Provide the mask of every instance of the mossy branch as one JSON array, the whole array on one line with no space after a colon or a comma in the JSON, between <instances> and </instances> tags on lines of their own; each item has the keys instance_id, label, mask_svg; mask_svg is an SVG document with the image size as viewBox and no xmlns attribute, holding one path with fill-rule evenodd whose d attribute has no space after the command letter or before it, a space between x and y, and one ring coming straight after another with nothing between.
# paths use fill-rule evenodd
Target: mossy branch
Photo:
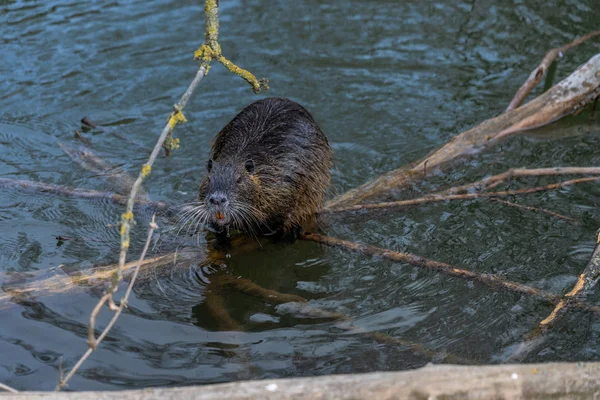
<instances>
[{"instance_id":1,"label":"mossy branch","mask_svg":"<svg viewBox=\"0 0 600 400\"><path fill-rule=\"evenodd\" d=\"M258 93L262 90L268 90L268 80L264 78L258 80L251 72L236 65L224 56L220 45L218 41L219 32L218 7L218 0L207 0L205 4L206 27L205 34L205 41L194 53L194 59L203 61L208 63L215 59L224 66L231 72L241 77L251 85L254 92Z\"/></svg>"},{"instance_id":2,"label":"mossy branch","mask_svg":"<svg viewBox=\"0 0 600 400\"><path fill-rule=\"evenodd\" d=\"M151 172L152 166L158 156L161 148L165 148L167 155L179 145L178 139L172 139L173 130L177 124L187 122L183 110L199 83L208 72L211 61L215 58L233 72L247 80L252 86L255 92L267 86L260 82L249 72L240 68L229 62L222 56L218 40L219 25L218 16L218 0L205 0L205 42L195 54L195 58L201 61L195 77L177 104L175 104L148 160L143 166L131 188L125 211L121 216L120 233L120 250L118 266L112 276L110 285L94 310L91 316L89 328L89 347L88 351L68 374L66 379L62 379L57 388L58 391L64 386L77 369L95 348L116 321L125 304L126 298L120 306L116 306L113 298L123 278L123 271L130 242L130 235L132 227L135 223L133 211L137 194L141 189L141 185ZM104 305L108 305L111 310L115 312L113 318L101 335L96 340L94 327L96 316ZM139 263L144 260L145 250Z\"/></svg>"}]
</instances>

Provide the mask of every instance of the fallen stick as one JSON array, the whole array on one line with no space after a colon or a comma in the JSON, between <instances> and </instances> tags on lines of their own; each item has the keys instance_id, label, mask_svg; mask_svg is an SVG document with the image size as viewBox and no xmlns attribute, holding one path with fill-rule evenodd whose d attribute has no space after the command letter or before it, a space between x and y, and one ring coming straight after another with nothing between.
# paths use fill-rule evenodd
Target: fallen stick
<instances>
[{"instance_id":1,"label":"fallen stick","mask_svg":"<svg viewBox=\"0 0 600 400\"><path fill-rule=\"evenodd\" d=\"M541 321L535 329L526 335L527 340L533 340L542 333L546 332L554 323L557 319L565 310L569 306L575 302L580 301L584 293L596 285L597 280L600 276L600 235L599 235L593 252L584 270L579 276L573 288L561 298L549 315Z\"/></svg>"},{"instance_id":2,"label":"fallen stick","mask_svg":"<svg viewBox=\"0 0 600 400\"><path fill-rule=\"evenodd\" d=\"M428 259L423 257L408 253L403 253L368 245L356 243L331 237L310 233L302 234L300 239L323 244L332 247L337 247L365 255L383 258L395 262L407 263L415 266L480 283L490 287L504 289L509 291L534 297L551 304L557 305L561 300L561 296L550 294L538 289L525 285L509 281L497 275L479 273L457 268L449 264ZM575 300L573 300L569 305L575 308L595 313L600 313L600 306L591 305Z\"/></svg>"},{"instance_id":3,"label":"fallen stick","mask_svg":"<svg viewBox=\"0 0 600 400\"><path fill-rule=\"evenodd\" d=\"M241 325L236 320L232 318L225 305L222 295L218 289L214 288L207 288L204 303L209 313L217 323L217 329L220 331L241 331Z\"/></svg>"},{"instance_id":4,"label":"fallen stick","mask_svg":"<svg viewBox=\"0 0 600 400\"><path fill-rule=\"evenodd\" d=\"M470 193L454 195L440 194L435 194L416 199L394 202L352 206L338 209L328 210L330 212L353 211L367 209L402 207L451 200L462 200L482 198L511 196L555 189L578 183L600 180L600 177L585 177L544 186L502 192L480 193ZM88 284L94 281L108 280L115 270L117 266L107 266L100 268L95 268L90 275L82 274L74 277L70 276L53 276L49 278L30 280L27 284L17 288L15 284L4 285L5 294L0 296L0 310L3 302L18 295L43 291L54 293L64 292L76 285ZM244 252L255 248L261 244L247 240L243 237L237 237L232 245L236 252ZM162 266L174 260L175 254L167 254L150 260L142 265ZM234 286L236 290L243 292L252 290L251 282L246 280L229 280L226 284ZM202 254L204 263L216 262L224 257L223 252L209 248L209 253ZM182 261L191 256L183 252L179 256ZM123 271L128 270L134 264L128 263L123 266ZM535 173L541 173L540 169ZM295 301L289 298L288 301Z\"/></svg>"},{"instance_id":5,"label":"fallen stick","mask_svg":"<svg viewBox=\"0 0 600 400\"><path fill-rule=\"evenodd\" d=\"M560 316L562 316L567 309L576 302L582 301L583 294L595 286L600 275L600 234L597 239L595 248L584 270L579 276L573 288L561 298L549 315L540 322L535 328L524 335L524 340L510 356L507 360L509 362L521 361L529 354L543 344L546 338L544 335L553 325Z\"/></svg>"},{"instance_id":6,"label":"fallen stick","mask_svg":"<svg viewBox=\"0 0 600 400\"><path fill-rule=\"evenodd\" d=\"M0 274L0 286L2 290L0 294L0 310L7 308L14 302L18 303L20 298L29 297L38 297L48 294L57 294L69 292L76 288L81 287L87 288L108 283L118 265L108 265L101 267L97 267L82 271L78 271L73 275L58 272L63 270L59 267L53 270L30 274ZM152 258L143 260L140 266L148 270L152 267L175 264L175 253L171 253ZM137 266L138 260L124 264L123 269L126 276ZM179 259L184 259L183 255ZM49 271L51 275L47 276Z\"/></svg>"},{"instance_id":7,"label":"fallen stick","mask_svg":"<svg viewBox=\"0 0 600 400\"><path fill-rule=\"evenodd\" d=\"M75 130L74 133L74 137L78 139L84 143L87 147L91 148L92 146L90 142L77 130Z\"/></svg>"},{"instance_id":8,"label":"fallen stick","mask_svg":"<svg viewBox=\"0 0 600 400\"><path fill-rule=\"evenodd\" d=\"M484 198L491 198L515 196L553 190L576 184L588 182L592 182L600 180L600 176L594 176L569 180L549 185L513 190L493 192L453 194L447 194L441 193L428 195L415 199L367 204L361 204L324 210L322 213L333 213L379 209L398 208L431 203L455 200L466 200Z\"/></svg>"},{"instance_id":9,"label":"fallen stick","mask_svg":"<svg viewBox=\"0 0 600 400\"><path fill-rule=\"evenodd\" d=\"M341 195L327 202L324 210L362 203L376 196L389 195L391 190L399 190L427 177L428 173L441 171L459 159L469 157L487 150L506 138L531 129L545 125L581 110L600 95L600 54L597 54L560 82L535 99L520 107L485 121L473 128L454 137L446 144L421 160L389 172Z\"/></svg>"},{"instance_id":10,"label":"fallen stick","mask_svg":"<svg viewBox=\"0 0 600 400\"><path fill-rule=\"evenodd\" d=\"M150 153L152 152L152 148L147 147L139 144L128 137L118 132L118 130L113 127L109 126L104 126L97 124L92 121L87 117L81 119L81 124L87 128L99 130L103 133L108 133L113 135L124 142L128 143L136 147L145 152Z\"/></svg>"},{"instance_id":11,"label":"fallen stick","mask_svg":"<svg viewBox=\"0 0 600 400\"><path fill-rule=\"evenodd\" d=\"M585 41L596 36L600 35L600 30L582 36L567 44L550 50L544 57L541 62L531 73L528 78L518 90L509 104L506 110L507 112L519 107L523 101L531 91L546 75L552 64L557 58L570 49L579 45Z\"/></svg>"},{"instance_id":12,"label":"fallen stick","mask_svg":"<svg viewBox=\"0 0 600 400\"><path fill-rule=\"evenodd\" d=\"M566 221L573 224L577 224L577 221L574 219L552 211L542 208L528 206L507 201L496 198L491 198L491 202L492 201L504 204L510 206L534 212L538 212L545 213L552 216Z\"/></svg>"},{"instance_id":13,"label":"fallen stick","mask_svg":"<svg viewBox=\"0 0 600 400\"><path fill-rule=\"evenodd\" d=\"M117 168L96 155L91 149L81 146L75 148L65 144L59 143L59 147L76 163L82 168L98 176L105 176L117 193L126 193L131 187L134 181L130 175L121 169ZM147 200L147 194L143 190L139 190L136 200Z\"/></svg>"},{"instance_id":14,"label":"fallen stick","mask_svg":"<svg viewBox=\"0 0 600 400\"><path fill-rule=\"evenodd\" d=\"M75 188L64 186L24 180L20 180L5 178L0 178L0 188L16 188L20 190L43 193L59 194L66 197L74 197L86 199L96 199L107 200L113 203L121 205L127 204L127 197L118 194L87 189ZM135 201L135 205L147 205L159 210L167 209L170 206L164 202L151 201L139 199Z\"/></svg>"},{"instance_id":15,"label":"fallen stick","mask_svg":"<svg viewBox=\"0 0 600 400\"><path fill-rule=\"evenodd\" d=\"M0 383L0 389L6 391L10 393L20 393L17 390L7 385Z\"/></svg>"},{"instance_id":16,"label":"fallen stick","mask_svg":"<svg viewBox=\"0 0 600 400\"><path fill-rule=\"evenodd\" d=\"M126 291L118 307L114 302L112 297L115 292L108 292L104 294L94 309L90 317L90 322L89 326L88 339L89 348L80 358L76 364L71 369L65 377L60 376L56 391L59 391L66 386L69 381L79 369L85 360L95 351L97 347L111 330L122 312L127 306L128 299L131 293L141 266L144 260L151 241L154 230L158 228L155 222L155 216L153 216L150 224L146 241L140 257L135 266L134 272ZM95 321L97 316L100 312L106 303L114 313L111 319L98 337L95 336Z\"/></svg>"},{"instance_id":17,"label":"fallen stick","mask_svg":"<svg viewBox=\"0 0 600 400\"><path fill-rule=\"evenodd\" d=\"M500 174L488 177L475 182L450 188L437 193L439 194L459 194L474 191L480 191L493 188L511 179L517 178L530 177L552 176L571 175L600 175L600 167L552 167L550 168L535 168L531 169L525 168L518 168L510 169Z\"/></svg>"},{"instance_id":18,"label":"fallen stick","mask_svg":"<svg viewBox=\"0 0 600 400\"><path fill-rule=\"evenodd\" d=\"M6 309L23 298L39 297L56 294L68 293L79 288L86 288L102 286L110 282L119 264L109 264L111 265L96 266L83 270L78 270L68 273L65 268L61 266L45 270L23 273L0 273L0 310ZM234 255L255 249L259 244L242 236L232 238L232 249L226 251L215 249L212 245L200 247L186 247L175 252L166 253L150 258L144 259L140 266L140 276L138 280L146 279L159 268L167 268L171 271L175 268L188 268L191 263L201 266L212 264L220 265L225 262L227 253ZM123 276L127 278L137 264L137 260L123 264Z\"/></svg>"},{"instance_id":19,"label":"fallen stick","mask_svg":"<svg viewBox=\"0 0 600 400\"><path fill-rule=\"evenodd\" d=\"M279 304L290 302L296 302L303 303L307 302L307 299L297 295L283 293L273 290L264 288L245 278L236 277L226 274L222 274L215 277L211 277L211 283L213 279L218 279L219 286L224 287L230 287L233 289L250 296L256 297Z\"/></svg>"}]
</instances>

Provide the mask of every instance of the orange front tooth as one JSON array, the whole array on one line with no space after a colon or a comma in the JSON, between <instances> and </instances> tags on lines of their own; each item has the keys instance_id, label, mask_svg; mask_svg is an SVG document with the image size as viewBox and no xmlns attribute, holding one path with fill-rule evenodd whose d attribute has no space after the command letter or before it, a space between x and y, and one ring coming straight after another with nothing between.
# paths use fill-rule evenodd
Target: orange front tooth
<instances>
[{"instance_id":1,"label":"orange front tooth","mask_svg":"<svg viewBox=\"0 0 600 400\"><path fill-rule=\"evenodd\" d=\"M221 212L216 212L216 217L219 221L220 220L224 219L224 214Z\"/></svg>"}]
</instances>

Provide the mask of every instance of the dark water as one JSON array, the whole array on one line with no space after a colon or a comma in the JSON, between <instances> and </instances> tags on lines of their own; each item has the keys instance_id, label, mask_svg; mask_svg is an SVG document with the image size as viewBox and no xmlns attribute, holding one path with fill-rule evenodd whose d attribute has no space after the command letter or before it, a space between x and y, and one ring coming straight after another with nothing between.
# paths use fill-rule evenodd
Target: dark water
<instances>
[{"instance_id":1,"label":"dark water","mask_svg":"<svg viewBox=\"0 0 600 400\"><path fill-rule=\"evenodd\" d=\"M523 80L547 50L599 27L600 8L595 0L503 1L301 1L221 0L221 44L228 57L271 82L270 95L294 98L311 110L330 139L336 154L333 193L340 193L382 173L423 156L460 131L501 112ZM420 355L404 345L379 344L367 336L345 331L329 320L303 318L267 302L232 291L223 293L225 308L243 331L228 330L207 311L205 286L215 271L192 266L167 272L155 270L139 282L129 308L102 346L70 383L71 390L110 389L210 383L244 379L410 369L452 354L483 364L506 361L521 340L553 308L534 299L492 289L447 276L304 242L289 245L275 244L227 259L226 271L267 288L310 298L312 306L349 315L358 328L425 345L437 356ZM135 174L148 155L139 147L153 145L171 107L196 73L192 54L201 42L203 31L202 1L45 2L0 0L0 176L111 191L106 179L76 166L58 145L79 146L72 134L83 116L113 127L140 146L124 142L115 135L86 132L95 152L122 170ZM519 198L515 202L548 208L577 219L577 224L483 200L432 205L401 211L331 219L325 229L329 235L415 253L476 271L502 274L508 279L560 294L569 290L589 258L600 221L596 209L600 201L598 184L590 184ZM119 239L114 225L123 209L107 202L63 198L3 188L0 194L0 273L47 273L62 263L74 271L115 262ZM0 309L0 381L24 390L51 390L56 386L60 362L69 369L85 350L88 316L101 290L86 289L67 294L36 296ZM183 147L170 159L159 158L146 185L151 198L179 204L193 199L212 137L241 108L257 98L242 81L215 64L185 111L190 123L176 128ZM512 167L600 166L598 121L585 117L566 127L569 137L544 140L533 137L515 138L453 171L435 184L465 182ZM598 317L571 312L524 361L600 360ZM561 59L557 74L563 75L600 50L596 39ZM435 188L432 183L415 186L415 194ZM56 235L74 238L58 246Z\"/></svg>"}]
</instances>

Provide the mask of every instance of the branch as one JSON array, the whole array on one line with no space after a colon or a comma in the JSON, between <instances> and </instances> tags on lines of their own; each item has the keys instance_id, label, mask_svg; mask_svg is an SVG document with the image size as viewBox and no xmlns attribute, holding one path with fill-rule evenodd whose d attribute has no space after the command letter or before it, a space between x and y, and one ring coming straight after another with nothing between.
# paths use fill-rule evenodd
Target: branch
<instances>
[{"instance_id":1,"label":"branch","mask_svg":"<svg viewBox=\"0 0 600 400\"><path fill-rule=\"evenodd\" d=\"M224 66L231 72L241 77L251 85L254 92L258 93L262 90L268 90L268 80L264 78L259 80L249 71L241 68L230 61L222 54L222 50L218 41L219 30L218 7L218 0L206 0L205 7L206 22L205 39L203 44L194 54L194 59L209 62L215 59Z\"/></svg>"},{"instance_id":2,"label":"branch","mask_svg":"<svg viewBox=\"0 0 600 400\"><path fill-rule=\"evenodd\" d=\"M118 266L112 276L110 285L92 313L90 320L89 335L89 349L70 372L64 380L59 383L57 390L61 389L85 360L94 350L108 332L126 305L126 296L118 308L114 303L113 296L116 292L123 277L123 271L130 242L130 233L134 219L133 209L137 193L141 190L141 186L146 177L150 174L152 166L162 148L166 148L167 156L172 149L178 147L178 140L172 139L172 131L178 123L187 122L182 112L197 87L209 70L212 59L217 58L223 58L218 41L219 26L218 15L218 0L205 0L205 40L200 49L209 49L198 57L201 61L196 75L179 101L175 104L148 160L143 166L131 188L126 205L126 211L121 215L120 236L121 234L119 259ZM108 304L115 314L109 324L98 338L94 339L94 323L96 316L104 304ZM126 295L128 296L139 271L139 266L137 266ZM141 264L151 237L151 231L141 258L139 264ZM249 72L243 70L247 76Z\"/></svg>"},{"instance_id":3,"label":"branch","mask_svg":"<svg viewBox=\"0 0 600 400\"><path fill-rule=\"evenodd\" d=\"M538 168L532 169L520 168L510 169L500 174L485 178L475 182L459 186L456 186L439 193L440 194L459 194L474 191L480 191L493 188L504 182L514 178L550 176L573 175L600 175L600 167L554 167L550 168Z\"/></svg>"},{"instance_id":4,"label":"branch","mask_svg":"<svg viewBox=\"0 0 600 400\"><path fill-rule=\"evenodd\" d=\"M513 190L493 192L455 194L448 194L442 193L427 195L416 199L368 204L361 204L343 207L326 209L322 213L333 213L351 211L355 211L379 209L398 208L431 203L455 200L466 200L484 198L493 198L514 196L558 189L580 183L591 182L600 180L600 176L594 176L569 180L549 185Z\"/></svg>"},{"instance_id":5,"label":"branch","mask_svg":"<svg viewBox=\"0 0 600 400\"><path fill-rule=\"evenodd\" d=\"M600 235L598 235L594 250L584 270L579 276L573 288L561 298L560 302L555 307L549 315L539 323L538 328L528 335L529 338L533 338L549 329L566 308L574 302L581 299L585 293L595 286L600 275Z\"/></svg>"},{"instance_id":6,"label":"branch","mask_svg":"<svg viewBox=\"0 0 600 400\"><path fill-rule=\"evenodd\" d=\"M340 239L309 233L301 235L300 239L320 243L332 247L338 247L365 255L383 258L394 262L407 263L418 267L477 282L490 287L505 289L509 291L534 297L552 304L558 304L561 300L560 296L547 293L535 288L506 280L498 275L487 274L483 274L458 268L446 263L430 260L423 257L408 253L403 253L368 245L356 243ZM579 309L600 314L600 306L591 305L575 300L570 305Z\"/></svg>"},{"instance_id":7,"label":"branch","mask_svg":"<svg viewBox=\"0 0 600 400\"><path fill-rule=\"evenodd\" d=\"M585 41L596 36L600 35L600 30L582 36L567 44L550 50L544 57L541 62L531 73L528 78L518 90L506 109L507 112L519 107L523 101L531 91L545 76L548 70L557 57L562 57L564 52L579 45Z\"/></svg>"},{"instance_id":8,"label":"branch","mask_svg":"<svg viewBox=\"0 0 600 400\"><path fill-rule=\"evenodd\" d=\"M205 296L204 303L209 313L217 323L217 329L223 331L241 331L240 325L236 320L231 317L230 313L226 309L224 300L219 290L212 288L207 288Z\"/></svg>"},{"instance_id":9,"label":"branch","mask_svg":"<svg viewBox=\"0 0 600 400\"><path fill-rule=\"evenodd\" d=\"M74 197L86 199L100 199L107 200L115 204L124 205L128 203L128 197L113 193L86 189L73 188L66 186L43 183L38 182L5 178L0 178L0 189L5 188L17 188L21 190L43 193L58 194L67 197ZM147 205L159 210L165 209L170 206L164 202L141 200L135 199L134 205Z\"/></svg>"},{"instance_id":10,"label":"branch","mask_svg":"<svg viewBox=\"0 0 600 400\"><path fill-rule=\"evenodd\" d=\"M92 353L107 335L124 309L127 305L128 300L149 246L151 241L154 230L158 228L155 222L155 216L153 215L149 228L147 238L143 250L135 268L134 273L125 294L122 299L119 306L114 306L114 315L97 339L94 336L94 326L97 315L100 311L103 304L107 302L114 305L112 302L112 293L106 293L95 308L90 317L89 348L65 377L61 379L55 391L59 391L66 386L68 382L74 375L84 362Z\"/></svg>"},{"instance_id":11,"label":"branch","mask_svg":"<svg viewBox=\"0 0 600 400\"><path fill-rule=\"evenodd\" d=\"M148 147L139 144L128 137L128 136L120 134L117 129L111 126L104 126L97 124L89 119L88 117L81 118L81 123L85 128L97 130L103 133L111 134L115 136L122 141L134 146L140 150L151 154L152 149Z\"/></svg>"},{"instance_id":12,"label":"branch","mask_svg":"<svg viewBox=\"0 0 600 400\"><path fill-rule=\"evenodd\" d=\"M298 295L296 295L278 292L274 290L264 288L247 279L233 276L226 274L223 274L211 277L211 282L218 281L218 285L222 287L226 287L228 286L235 290L250 296L261 298L268 301L280 304L291 302L295 302L304 303L308 300Z\"/></svg>"},{"instance_id":13,"label":"branch","mask_svg":"<svg viewBox=\"0 0 600 400\"><path fill-rule=\"evenodd\" d=\"M458 186L436 193L416 199L389 203L382 203L363 206L355 206L337 209L324 210L323 213L328 213L375 208L402 207L431 203L439 201L460 200L483 197L498 198L502 196L526 194L538 191L556 189L567 185L600 179L600 177L582 178L551 185L504 192L478 193L464 193L476 190L484 190L516 177L530 177L575 174L600 174L600 168L596 167L583 168L577 167L560 168L514 169L466 185ZM14 285L4 283L4 293L0 295L0 310L12 298L25 295L29 293L38 293L43 290L56 293L63 292L70 290L77 285L89 285L89 281L107 281L119 265L112 265L101 267L95 267L91 273L74 276L54 276L37 279L29 274L27 279L34 282L24 285L20 283L18 288L13 288ZM94 198L106 198L119 204L127 200L123 196L25 181L18 181L0 178L0 187L4 185L46 192L55 192L60 194ZM179 261L192 260L202 263L211 263L224 258L222 252L210 248L208 254L202 254L202 260L198 259L197 254L179 253ZM236 290L248 294L254 290L265 290L245 279L224 278L223 285L229 285ZM253 241L248 241L241 237L233 238L232 248L237 252L246 252L260 245ZM149 266L158 267L171 264L175 256L172 252L150 260L145 260L142 266ZM160 202L139 202L135 204L147 204L157 209L168 208L167 204ZM535 208L562 219L573 220L566 217L549 211ZM123 272L135 266L135 261L123 265ZM292 297L286 297L286 301L300 301ZM261 295L265 298L270 295L266 292ZM514 206L530 209L530 207L519 205Z\"/></svg>"},{"instance_id":14,"label":"branch","mask_svg":"<svg viewBox=\"0 0 600 400\"><path fill-rule=\"evenodd\" d=\"M328 202L324 208L335 208L362 203L371 198L389 194L392 189L399 190L427 177L428 171L440 172L458 160L469 157L487 150L512 135L548 124L582 109L600 96L600 54L597 54L563 80L541 95L525 105L511 111L485 121L475 127L456 136L439 149L419 161L389 172L362 185Z\"/></svg>"},{"instance_id":15,"label":"branch","mask_svg":"<svg viewBox=\"0 0 600 400\"><path fill-rule=\"evenodd\" d=\"M76 163L82 168L96 175L108 177L108 178L117 193L126 193L131 187L134 181L130 175L121 169L117 168L96 155L90 148L80 147L76 148L63 144L59 143L59 147ZM147 194L140 191L136 200L147 200Z\"/></svg>"},{"instance_id":16,"label":"branch","mask_svg":"<svg viewBox=\"0 0 600 400\"><path fill-rule=\"evenodd\" d=\"M0 389L7 391L11 393L20 393L17 390L7 385L0 383Z\"/></svg>"},{"instance_id":17,"label":"branch","mask_svg":"<svg viewBox=\"0 0 600 400\"><path fill-rule=\"evenodd\" d=\"M577 221L574 219L546 209L529 206L524 205L502 200L498 198L492 198L491 200L495 202L501 203L506 205L534 212L541 212L566 221L573 224L577 224Z\"/></svg>"}]
</instances>

